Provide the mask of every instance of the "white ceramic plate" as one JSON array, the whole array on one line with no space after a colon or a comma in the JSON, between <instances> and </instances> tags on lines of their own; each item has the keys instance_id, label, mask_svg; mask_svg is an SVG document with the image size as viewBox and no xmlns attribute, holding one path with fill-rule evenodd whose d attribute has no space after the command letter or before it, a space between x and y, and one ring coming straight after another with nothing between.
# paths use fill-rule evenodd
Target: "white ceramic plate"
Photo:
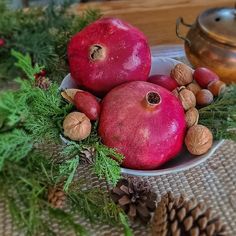
<instances>
[{"instance_id":1,"label":"white ceramic plate","mask_svg":"<svg viewBox=\"0 0 236 236\"><path fill-rule=\"evenodd\" d=\"M197 156L191 155L184 147L179 155L161 167L155 170L138 170L123 168L121 169L122 173L131 175L142 176L156 176L166 174L174 173L186 170L202 163L212 156L217 149L222 145L224 141L215 141L212 148L205 155ZM151 70L150 75L158 74L169 75L171 70L176 64L180 63L179 61L169 58L152 57L152 66ZM60 85L60 89L72 88L76 88L76 85L71 78L69 73L64 79ZM65 139L62 140L65 142Z\"/></svg>"}]
</instances>

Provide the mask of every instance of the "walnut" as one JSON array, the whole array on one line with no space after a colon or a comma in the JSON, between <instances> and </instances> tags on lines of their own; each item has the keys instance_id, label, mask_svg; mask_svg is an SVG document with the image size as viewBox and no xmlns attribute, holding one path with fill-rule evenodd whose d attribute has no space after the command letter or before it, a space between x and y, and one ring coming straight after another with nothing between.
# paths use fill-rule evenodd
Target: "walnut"
<instances>
[{"instance_id":1,"label":"walnut","mask_svg":"<svg viewBox=\"0 0 236 236\"><path fill-rule=\"evenodd\" d=\"M186 85L192 82L193 80L193 70L188 66L182 63L178 63L171 71L171 74L170 74L172 78L176 80L177 83L181 86Z\"/></svg>"},{"instance_id":2,"label":"walnut","mask_svg":"<svg viewBox=\"0 0 236 236\"><path fill-rule=\"evenodd\" d=\"M79 91L82 91L78 89L65 89L65 90L61 92L61 96L68 102L74 104L74 98L75 94Z\"/></svg>"},{"instance_id":3,"label":"walnut","mask_svg":"<svg viewBox=\"0 0 236 236\"><path fill-rule=\"evenodd\" d=\"M185 114L185 118L186 122L188 128L192 127L192 126L197 124L198 122L199 117L199 113L197 109L194 107L190 108Z\"/></svg>"},{"instance_id":4,"label":"walnut","mask_svg":"<svg viewBox=\"0 0 236 236\"><path fill-rule=\"evenodd\" d=\"M219 80L215 80L217 81L212 81L208 86L208 90L210 90L214 96L218 96L225 91L226 87L226 84L223 82Z\"/></svg>"},{"instance_id":5,"label":"walnut","mask_svg":"<svg viewBox=\"0 0 236 236\"><path fill-rule=\"evenodd\" d=\"M200 155L204 154L212 147L213 141L213 136L211 131L206 127L202 125L195 125L191 127L188 129L185 139L185 144L189 152L194 155Z\"/></svg>"},{"instance_id":6,"label":"walnut","mask_svg":"<svg viewBox=\"0 0 236 236\"><path fill-rule=\"evenodd\" d=\"M187 89L193 92L196 97L197 92L201 90L201 88L195 81L191 83L186 86Z\"/></svg>"},{"instance_id":7,"label":"walnut","mask_svg":"<svg viewBox=\"0 0 236 236\"><path fill-rule=\"evenodd\" d=\"M77 141L79 141L85 139L90 135L91 131L91 123L89 119L84 113L76 112L71 112L73 113L69 113L65 118L63 122L64 135L72 140Z\"/></svg>"},{"instance_id":8,"label":"walnut","mask_svg":"<svg viewBox=\"0 0 236 236\"><path fill-rule=\"evenodd\" d=\"M191 108L196 106L196 98L194 94L189 90L184 87L181 87L179 90L179 92L178 97L181 102L183 107L186 111L190 109Z\"/></svg>"},{"instance_id":9,"label":"walnut","mask_svg":"<svg viewBox=\"0 0 236 236\"><path fill-rule=\"evenodd\" d=\"M212 93L208 90L207 89L204 89L200 90L196 95L196 97L197 105L204 107L202 106L206 106L212 103L214 98Z\"/></svg>"}]
</instances>

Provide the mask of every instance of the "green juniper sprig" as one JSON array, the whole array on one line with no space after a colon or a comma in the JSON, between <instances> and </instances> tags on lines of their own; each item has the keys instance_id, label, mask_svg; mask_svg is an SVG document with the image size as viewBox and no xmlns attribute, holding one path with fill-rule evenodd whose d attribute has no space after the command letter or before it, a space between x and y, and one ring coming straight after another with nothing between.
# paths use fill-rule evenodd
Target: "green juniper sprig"
<instances>
[{"instance_id":1,"label":"green juniper sprig","mask_svg":"<svg viewBox=\"0 0 236 236\"><path fill-rule=\"evenodd\" d=\"M222 139L229 139L236 140L236 85L231 85L229 86L228 86L226 91L218 97L217 97L213 103L208 106L204 107L199 110L199 123L206 126L213 132L214 138L215 139L217 140Z\"/></svg>"}]
</instances>

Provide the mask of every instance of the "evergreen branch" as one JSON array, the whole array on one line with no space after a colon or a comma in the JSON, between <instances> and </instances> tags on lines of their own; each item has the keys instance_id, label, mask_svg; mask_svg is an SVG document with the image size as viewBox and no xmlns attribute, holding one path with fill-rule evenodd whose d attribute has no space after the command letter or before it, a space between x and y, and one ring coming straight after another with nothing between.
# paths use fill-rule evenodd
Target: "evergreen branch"
<instances>
[{"instance_id":1,"label":"evergreen branch","mask_svg":"<svg viewBox=\"0 0 236 236\"><path fill-rule=\"evenodd\" d=\"M124 214L120 212L119 214L120 220L123 225L124 229L124 232L125 236L132 236L133 234L128 222L127 216Z\"/></svg>"},{"instance_id":2,"label":"evergreen branch","mask_svg":"<svg viewBox=\"0 0 236 236\"><path fill-rule=\"evenodd\" d=\"M17 63L16 61L15 66L19 68L24 71L27 76L30 80L34 81L35 77L35 75L41 71L44 67L41 67L37 64L34 65L36 66L33 66L31 58L29 55L29 54L24 55L19 52L18 52L13 49L11 51L12 56L13 56L17 59Z\"/></svg>"},{"instance_id":3,"label":"evergreen branch","mask_svg":"<svg viewBox=\"0 0 236 236\"><path fill-rule=\"evenodd\" d=\"M0 172L3 168L4 164L5 161L17 162L26 157L32 149L32 147L33 147L31 138L22 130L18 129L16 129L11 132L3 133L0 136Z\"/></svg>"},{"instance_id":4,"label":"evergreen branch","mask_svg":"<svg viewBox=\"0 0 236 236\"><path fill-rule=\"evenodd\" d=\"M215 139L217 140L222 139L229 139L236 140L236 85L230 85L224 93L217 98L216 99L213 103L208 106L204 107L199 110L199 123L206 126L213 132L214 138Z\"/></svg>"},{"instance_id":5,"label":"evergreen branch","mask_svg":"<svg viewBox=\"0 0 236 236\"><path fill-rule=\"evenodd\" d=\"M73 180L76 173L76 171L79 165L79 157L78 155L73 159L67 160L62 164L60 166L59 172L61 177L66 177L66 180L64 186L64 191L67 192L68 192L69 187L71 184Z\"/></svg>"},{"instance_id":6,"label":"evergreen branch","mask_svg":"<svg viewBox=\"0 0 236 236\"><path fill-rule=\"evenodd\" d=\"M116 152L115 150L104 145L99 143L95 143L96 154L96 158L93 167L94 172L98 175L99 178L105 177L108 183L114 186L116 185L118 181L121 177L121 171L120 164L123 160L124 156Z\"/></svg>"}]
</instances>

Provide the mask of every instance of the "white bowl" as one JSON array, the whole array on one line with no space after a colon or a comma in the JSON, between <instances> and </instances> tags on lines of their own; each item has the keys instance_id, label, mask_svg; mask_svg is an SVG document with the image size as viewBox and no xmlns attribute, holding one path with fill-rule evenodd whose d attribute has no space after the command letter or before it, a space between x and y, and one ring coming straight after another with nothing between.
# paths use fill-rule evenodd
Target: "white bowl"
<instances>
[{"instance_id":1,"label":"white bowl","mask_svg":"<svg viewBox=\"0 0 236 236\"><path fill-rule=\"evenodd\" d=\"M211 157L218 148L223 144L224 140L220 141L215 141L212 148L205 155L197 156L191 155L184 147L179 155L159 168L155 170L137 170L133 169L121 168L122 173L131 175L142 176L156 176L166 174L175 173L181 171L183 171L198 165L202 163ZM165 75L169 75L172 68L177 64L182 62L170 58L152 57L152 65L150 75L159 74ZM60 89L72 88L76 88L76 85L72 79L69 73L64 79L60 85ZM66 139L61 139L65 142Z\"/></svg>"}]
</instances>

